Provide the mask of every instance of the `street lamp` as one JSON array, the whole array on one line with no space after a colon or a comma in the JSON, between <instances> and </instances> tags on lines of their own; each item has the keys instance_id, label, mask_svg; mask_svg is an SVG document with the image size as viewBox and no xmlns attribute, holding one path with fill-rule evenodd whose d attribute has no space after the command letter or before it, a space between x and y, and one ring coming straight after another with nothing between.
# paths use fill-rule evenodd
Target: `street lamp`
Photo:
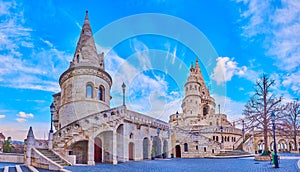
<instances>
[{"instance_id":1,"label":"street lamp","mask_svg":"<svg viewBox=\"0 0 300 172\"><path fill-rule=\"evenodd\" d=\"M123 82L122 86L123 94L123 106L125 106L125 90L126 86L124 82Z\"/></svg>"},{"instance_id":2,"label":"street lamp","mask_svg":"<svg viewBox=\"0 0 300 172\"><path fill-rule=\"evenodd\" d=\"M179 114L177 110L176 114L177 124L178 126L178 114Z\"/></svg>"},{"instance_id":3,"label":"street lamp","mask_svg":"<svg viewBox=\"0 0 300 172\"><path fill-rule=\"evenodd\" d=\"M53 133L53 116L55 108L53 103L52 102L50 106L51 120L51 124L50 133Z\"/></svg>"},{"instance_id":4,"label":"street lamp","mask_svg":"<svg viewBox=\"0 0 300 172\"><path fill-rule=\"evenodd\" d=\"M242 120L242 132L243 144L245 140L244 141L245 137L244 138L245 134L244 123L244 120Z\"/></svg>"},{"instance_id":5,"label":"street lamp","mask_svg":"<svg viewBox=\"0 0 300 172\"><path fill-rule=\"evenodd\" d=\"M273 111L271 115L272 127L273 131L274 145L274 162L275 168L279 168L278 159L276 145L275 129L275 115Z\"/></svg>"}]
</instances>

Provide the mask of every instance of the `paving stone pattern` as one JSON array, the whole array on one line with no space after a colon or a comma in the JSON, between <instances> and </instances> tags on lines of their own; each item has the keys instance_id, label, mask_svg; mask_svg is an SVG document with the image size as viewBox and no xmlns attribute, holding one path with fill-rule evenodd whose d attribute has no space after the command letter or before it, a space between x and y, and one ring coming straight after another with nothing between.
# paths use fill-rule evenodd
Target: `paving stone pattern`
<instances>
[{"instance_id":1,"label":"paving stone pattern","mask_svg":"<svg viewBox=\"0 0 300 172\"><path fill-rule=\"evenodd\" d=\"M253 158L240 158L238 159L182 159L160 160L148 161L128 162L115 165L103 164L96 164L96 166L77 166L65 167L69 170L75 172L81 172L85 171L92 172L96 171L111 172L173 172L211 172L209 171L218 172L270 172L274 171L279 172L295 172L300 171L297 166L297 159L284 159L280 160L279 169L272 168L271 162L262 162L254 161Z\"/></svg>"}]
</instances>

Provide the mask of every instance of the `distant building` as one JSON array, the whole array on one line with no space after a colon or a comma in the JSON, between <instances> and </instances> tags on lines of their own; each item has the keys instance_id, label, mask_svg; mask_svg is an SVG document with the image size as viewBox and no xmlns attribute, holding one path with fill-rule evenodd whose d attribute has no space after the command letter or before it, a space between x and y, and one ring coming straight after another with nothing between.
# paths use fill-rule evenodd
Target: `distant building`
<instances>
[{"instance_id":1,"label":"distant building","mask_svg":"<svg viewBox=\"0 0 300 172\"><path fill-rule=\"evenodd\" d=\"M21 142L17 141L13 141L11 144L12 148L12 153L18 153L23 154L24 152L24 144Z\"/></svg>"},{"instance_id":2,"label":"distant building","mask_svg":"<svg viewBox=\"0 0 300 172\"><path fill-rule=\"evenodd\" d=\"M5 137L2 132L1 134L0 132L0 152L3 152L4 147Z\"/></svg>"},{"instance_id":3,"label":"distant building","mask_svg":"<svg viewBox=\"0 0 300 172\"><path fill-rule=\"evenodd\" d=\"M169 122L173 131L172 139L172 152L175 157L183 157L187 158L204 157L214 156L222 151L230 151L238 147L242 139L242 131L229 122L226 115L219 112L216 114L216 106L214 98L210 96L210 93L205 84L197 58L195 66L190 66L190 74L184 87L185 92L185 96L182 102L181 107L183 112L171 115Z\"/></svg>"}]
</instances>

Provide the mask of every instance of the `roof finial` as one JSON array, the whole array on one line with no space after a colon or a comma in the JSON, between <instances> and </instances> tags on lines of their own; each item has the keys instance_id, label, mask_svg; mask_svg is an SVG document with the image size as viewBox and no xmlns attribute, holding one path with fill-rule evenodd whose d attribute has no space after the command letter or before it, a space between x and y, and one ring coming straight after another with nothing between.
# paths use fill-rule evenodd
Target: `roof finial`
<instances>
[{"instance_id":1,"label":"roof finial","mask_svg":"<svg viewBox=\"0 0 300 172\"><path fill-rule=\"evenodd\" d=\"M88 20L88 10L86 10L86 13L85 20Z\"/></svg>"}]
</instances>

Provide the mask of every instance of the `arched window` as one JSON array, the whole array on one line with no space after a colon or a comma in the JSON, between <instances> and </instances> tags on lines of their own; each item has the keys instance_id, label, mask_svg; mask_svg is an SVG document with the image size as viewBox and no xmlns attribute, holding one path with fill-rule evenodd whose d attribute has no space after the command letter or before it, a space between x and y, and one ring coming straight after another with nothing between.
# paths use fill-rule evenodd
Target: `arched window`
<instances>
[{"instance_id":1,"label":"arched window","mask_svg":"<svg viewBox=\"0 0 300 172\"><path fill-rule=\"evenodd\" d=\"M105 89L103 85L100 85L98 91L98 100L105 101Z\"/></svg>"},{"instance_id":2,"label":"arched window","mask_svg":"<svg viewBox=\"0 0 300 172\"><path fill-rule=\"evenodd\" d=\"M204 152L206 152L206 147L204 147Z\"/></svg>"},{"instance_id":3,"label":"arched window","mask_svg":"<svg viewBox=\"0 0 300 172\"><path fill-rule=\"evenodd\" d=\"M79 55L78 53L76 57L77 63L79 63Z\"/></svg>"},{"instance_id":4,"label":"arched window","mask_svg":"<svg viewBox=\"0 0 300 172\"><path fill-rule=\"evenodd\" d=\"M203 115L206 115L207 113L207 109L205 105L204 104L203 111Z\"/></svg>"},{"instance_id":5,"label":"arched window","mask_svg":"<svg viewBox=\"0 0 300 172\"><path fill-rule=\"evenodd\" d=\"M218 143L219 138L218 140L218 136L216 136L216 140Z\"/></svg>"},{"instance_id":6,"label":"arched window","mask_svg":"<svg viewBox=\"0 0 300 172\"><path fill-rule=\"evenodd\" d=\"M188 152L188 144L186 143L184 143L184 151L187 152Z\"/></svg>"},{"instance_id":7,"label":"arched window","mask_svg":"<svg viewBox=\"0 0 300 172\"><path fill-rule=\"evenodd\" d=\"M86 98L93 98L93 88L92 84L88 83L90 84L87 84L86 89Z\"/></svg>"},{"instance_id":8,"label":"arched window","mask_svg":"<svg viewBox=\"0 0 300 172\"><path fill-rule=\"evenodd\" d=\"M130 133L129 138L132 139L133 139L133 133Z\"/></svg>"}]
</instances>

